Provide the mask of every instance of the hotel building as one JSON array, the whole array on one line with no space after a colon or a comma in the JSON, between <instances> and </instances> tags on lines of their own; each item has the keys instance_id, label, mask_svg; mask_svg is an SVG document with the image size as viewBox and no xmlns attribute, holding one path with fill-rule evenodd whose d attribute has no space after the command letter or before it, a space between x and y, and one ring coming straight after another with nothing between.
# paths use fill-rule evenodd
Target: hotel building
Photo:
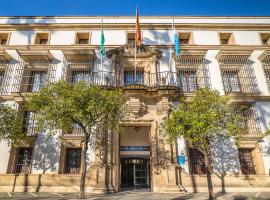
<instances>
[{"instance_id":1,"label":"hotel building","mask_svg":"<svg viewBox=\"0 0 270 200\"><path fill-rule=\"evenodd\" d=\"M86 184L86 192L117 192L129 187L134 188L147 187L156 192L207 191L207 183L204 166L204 155L180 138L173 144L168 143L166 136L159 130L159 125L168 114L172 106L177 104L180 97L191 97L198 88L208 87L217 90L223 95L229 95L234 103L247 106L243 114L246 118L246 127L238 146L231 140L218 140L213 143L212 156L213 169L212 178L215 191L220 191L225 187L226 191L270 191L270 137L263 137L263 133L269 128L270 118L270 17L174 17L175 28L178 33L181 51L180 56L176 57L172 49L172 17L141 17L140 21L143 46L137 50L136 80L135 78L134 63L135 17L103 17L105 39L106 57L101 60L100 49L101 17L0 17L0 101L24 112L24 129L27 133L27 138L17 146L11 147L5 141L0 141L0 192L21 191L70 192L79 190L82 132L75 126L69 134L58 130L56 135L48 137L44 132L35 133L35 121L32 114L23 108L27 93L37 92L49 82L64 80L73 84L83 79L88 84L100 85L109 89L122 88L126 96L126 103L131 116L125 121L124 131L121 135L106 131L103 144L88 152L88 162Z\"/></svg>"}]
</instances>

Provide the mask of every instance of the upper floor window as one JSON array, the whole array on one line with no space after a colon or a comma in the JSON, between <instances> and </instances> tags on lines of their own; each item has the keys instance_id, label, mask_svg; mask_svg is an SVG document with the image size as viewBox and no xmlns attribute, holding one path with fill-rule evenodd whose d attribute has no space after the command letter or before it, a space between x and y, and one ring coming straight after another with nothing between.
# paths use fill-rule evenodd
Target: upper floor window
<instances>
[{"instance_id":1,"label":"upper floor window","mask_svg":"<svg viewBox=\"0 0 270 200\"><path fill-rule=\"evenodd\" d=\"M193 148L189 148L189 154L190 166L190 170L191 174L204 174L206 173L205 168L205 163L204 154L200 151L197 149Z\"/></svg>"},{"instance_id":2,"label":"upper floor window","mask_svg":"<svg viewBox=\"0 0 270 200\"><path fill-rule=\"evenodd\" d=\"M9 34L10 33L0 33L0 45L7 45L8 44Z\"/></svg>"},{"instance_id":3,"label":"upper floor window","mask_svg":"<svg viewBox=\"0 0 270 200\"><path fill-rule=\"evenodd\" d=\"M241 92L240 80L239 78L238 71L223 71L222 74L222 78L225 92L227 93L230 92Z\"/></svg>"},{"instance_id":4,"label":"upper floor window","mask_svg":"<svg viewBox=\"0 0 270 200\"><path fill-rule=\"evenodd\" d=\"M27 135L30 136L35 135L35 126L34 113L29 111L24 111L23 120L23 131L26 132Z\"/></svg>"},{"instance_id":5,"label":"upper floor window","mask_svg":"<svg viewBox=\"0 0 270 200\"><path fill-rule=\"evenodd\" d=\"M181 91L186 92L195 92L197 89L197 80L196 71L185 71L179 70L179 75L180 87Z\"/></svg>"},{"instance_id":6,"label":"upper floor window","mask_svg":"<svg viewBox=\"0 0 270 200\"><path fill-rule=\"evenodd\" d=\"M136 33L134 32L127 32L127 43L135 43Z\"/></svg>"},{"instance_id":7,"label":"upper floor window","mask_svg":"<svg viewBox=\"0 0 270 200\"><path fill-rule=\"evenodd\" d=\"M89 70L73 70L72 73L71 81L73 84L77 83L81 81L84 81L86 84L87 85L89 86L90 85L91 77L91 71Z\"/></svg>"},{"instance_id":8,"label":"upper floor window","mask_svg":"<svg viewBox=\"0 0 270 200\"><path fill-rule=\"evenodd\" d=\"M260 34L261 38L262 45L268 46L269 44L270 46L270 33L262 33Z\"/></svg>"},{"instance_id":9,"label":"upper floor window","mask_svg":"<svg viewBox=\"0 0 270 200\"><path fill-rule=\"evenodd\" d=\"M31 71L30 73L29 82L28 91L31 92L37 92L44 87L46 83L47 73L46 71Z\"/></svg>"},{"instance_id":10,"label":"upper floor window","mask_svg":"<svg viewBox=\"0 0 270 200\"><path fill-rule=\"evenodd\" d=\"M240 149L242 148L238 149L239 158L241 170L242 174L246 175L255 174L255 169L253 161L252 153L253 149Z\"/></svg>"},{"instance_id":11,"label":"upper floor window","mask_svg":"<svg viewBox=\"0 0 270 200\"><path fill-rule=\"evenodd\" d=\"M266 78L268 88L270 91L270 68L265 68L264 70Z\"/></svg>"},{"instance_id":12,"label":"upper floor window","mask_svg":"<svg viewBox=\"0 0 270 200\"><path fill-rule=\"evenodd\" d=\"M90 38L90 33L88 32L80 32L82 33L77 33L76 35L76 39L75 43L78 44L89 44Z\"/></svg>"},{"instance_id":13,"label":"upper floor window","mask_svg":"<svg viewBox=\"0 0 270 200\"><path fill-rule=\"evenodd\" d=\"M4 77L5 71L0 69L0 90L4 79Z\"/></svg>"},{"instance_id":14,"label":"upper floor window","mask_svg":"<svg viewBox=\"0 0 270 200\"><path fill-rule=\"evenodd\" d=\"M34 44L46 45L49 44L49 33L37 33L35 39Z\"/></svg>"},{"instance_id":15,"label":"upper floor window","mask_svg":"<svg viewBox=\"0 0 270 200\"><path fill-rule=\"evenodd\" d=\"M136 35L136 33L134 32L127 32L126 35L126 39L127 43L135 43ZM141 38L142 36L142 30L141 32Z\"/></svg>"},{"instance_id":16,"label":"upper floor window","mask_svg":"<svg viewBox=\"0 0 270 200\"><path fill-rule=\"evenodd\" d=\"M136 70L136 79L135 76L135 71L133 70L128 70L130 71L125 71L124 74L124 84L126 85L130 85L134 84L143 85L144 83L144 71L142 70Z\"/></svg>"},{"instance_id":17,"label":"upper floor window","mask_svg":"<svg viewBox=\"0 0 270 200\"><path fill-rule=\"evenodd\" d=\"M183 45L194 44L193 37L191 32L180 32L178 33L180 45Z\"/></svg>"},{"instance_id":18,"label":"upper floor window","mask_svg":"<svg viewBox=\"0 0 270 200\"><path fill-rule=\"evenodd\" d=\"M79 148L67 148L66 154L66 158L65 173L70 174L78 174L80 173L81 159L81 149Z\"/></svg>"},{"instance_id":19,"label":"upper floor window","mask_svg":"<svg viewBox=\"0 0 270 200\"><path fill-rule=\"evenodd\" d=\"M219 33L220 40L220 44L223 45L231 45L235 44L235 41L233 33Z\"/></svg>"},{"instance_id":20,"label":"upper floor window","mask_svg":"<svg viewBox=\"0 0 270 200\"><path fill-rule=\"evenodd\" d=\"M29 174L31 173L32 157L33 148L18 148L17 161L15 171L15 173L20 173Z\"/></svg>"}]
</instances>

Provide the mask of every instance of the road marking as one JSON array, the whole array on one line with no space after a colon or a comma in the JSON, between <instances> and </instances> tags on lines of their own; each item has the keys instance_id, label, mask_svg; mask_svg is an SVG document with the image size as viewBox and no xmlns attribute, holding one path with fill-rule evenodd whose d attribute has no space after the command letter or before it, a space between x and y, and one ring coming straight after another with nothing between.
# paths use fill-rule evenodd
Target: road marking
<instances>
[{"instance_id":1,"label":"road marking","mask_svg":"<svg viewBox=\"0 0 270 200\"><path fill-rule=\"evenodd\" d=\"M255 196L255 197L259 197L260 193L261 192L257 192Z\"/></svg>"},{"instance_id":2,"label":"road marking","mask_svg":"<svg viewBox=\"0 0 270 200\"><path fill-rule=\"evenodd\" d=\"M60 197L65 197L63 195L56 193L50 193L52 194Z\"/></svg>"},{"instance_id":3,"label":"road marking","mask_svg":"<svg viewBox=\"0 0 270 200\"><path fill-rule=\"evenodd\" d=\"M33 196L37 197L37 195L33 193L27 193Z\"/></svg>"},{"instance_id":4,"label":"road marking","mask_svg":"<svg viewBox=\"0 0 270 200\"><path fill-rule=\"evenodd\" d=\"M9 193L7 193L9 197L12 197L12 194L8 192Z\"/></svg>"}]
</instances>

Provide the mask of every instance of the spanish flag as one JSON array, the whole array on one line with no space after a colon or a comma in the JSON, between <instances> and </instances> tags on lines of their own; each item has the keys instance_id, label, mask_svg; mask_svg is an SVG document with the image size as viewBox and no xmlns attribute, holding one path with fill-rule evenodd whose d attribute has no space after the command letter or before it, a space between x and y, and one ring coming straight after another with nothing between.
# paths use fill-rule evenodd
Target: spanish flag
<instances>
[{"instance_id":1,"label":"spanish flag","mask_svg":"<svg viewBox=\"0 0 270 200\"><path fill-rule=\"evenodd\" d=\"M139 18L138 8L136 6L136 43L137 47L139 47L140 49L142 42L141 33L140 29Z\"/></svg>"}]
</instances>

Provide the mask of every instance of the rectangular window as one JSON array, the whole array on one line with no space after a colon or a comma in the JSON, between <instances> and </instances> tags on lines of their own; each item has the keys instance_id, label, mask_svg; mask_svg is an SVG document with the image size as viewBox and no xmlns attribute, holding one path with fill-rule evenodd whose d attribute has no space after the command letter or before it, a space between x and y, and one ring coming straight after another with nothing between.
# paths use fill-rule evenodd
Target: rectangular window
<instances>
[{"instance_id":1,"label":"rectangular window","mask_svg":"<svg viewBox=\"0 0 270 200\"><path fill-rule=\"evenodd\" d=\"M1 70L0 70L0 90L1 92L1 87L3 83L4 79L5 71Z\"/></svg>"},{"instance_id":2,"label":"rectangular window","mask_svg":"<svg viewBox=\"0 0 270 200\"><path fill-rule=\"evenodd\" d=\"M143 70L136 70L136 81L135 78L135 71L133 70L129 70L131 71L125 71L124 74L124 84L126 85L130 85L134 84L143 85L144 83L144 74Z\"/></svg>"},{"instance_id":3,"label":"rectangular window","mask_svg":"<svg viewBox=\"0 0 270 200\"><path fill-rule=\"evenodd\" d=\"M28 92L37 92L42 88L45 86L46 82L47 75L46 71L31 71L30 73L28 89Z\"/></svg>"},{"instance_id":4,"label":"rectangular window","mask_svg":"<svg viewBox=\"0 0 270 200\"><path fill-rule=\"evenodd\" d=\"M234 37L232 33L219 33L220 40L220 44L225 45L231 45L235 44L235 42Z\"/></svg>"},{"instance_id":5,"label":"rectangular window","mask_svg":"<svg viewBox=\"0 0 270 200\"><path fill-rule=\"evenodd\" d=\"M267 46L269 46L270 44L270 33L262 33L260 34L261 38L262 45Z\"/></svg>"},{"instance_id":6,"label":"rectangular window","mask_svg":"<svg viewBox=\"0 0 270 200\"><path fill-rule=\"evenodd\" d=\"M84 81L89 87L91 80L91 71L89 70L77 70L75 71L76 70L72 71L72 76L71 80L72 84L79 83L77 82Z\"/></svg>"},{"instance_id":7,"label":"rectangular window","mask_svg":"<svg viewBox=\"0 0 270 200\"><path fill-rule=\"evenodd\" d=\"M28 111L24 111L23 126L23 131L27 133L26 134L29 136L31 136L35 135L35 128L34 115L33 113Z\"/></svg>"},{"instance_id":8,"label":"rectangular window","mask_svg":"<svg viewBox=\"0 0 270 200\"><path fill-rule=\"evenodd\" d=\"M89 44L90 38L90 33L88 32L80 32L82 33L77 33L76 36L76 44Z\"/></svg>"},{"instance_id":9,"label":"rectangular window","mask_svg":"<svg viewBox=\"0 0 270 200\"><path fill-rule=\"evenodd\" d=\"M31 173L32 157L32 153L33 149L31 148L20 148L18 149L17 162L15 172L16 173L20 173L29 174Z\"/></svg>"},{"instance_id":10,"label":"rectangular window","mask_svg":"<svg viewBox=\"0 0 270 200\"><path fill-rule=\"evenodd\" d=\"M34 44L38 44L45 45L49 44L49 33L37 33L35 39Z\"/></svg>"},{"instance_id":11,"label":"rectangular window","mask_svg":"<svg viewBox=\"0 0 270 200\"><path fill-rule=\"evenodd\" d=\"M134 32L128 32L127 35L127 43L135 43L135 41L136 33Z\"/></svg>"},{"instance_id":12,"label":"rectangular window","mask_svg":"<svg viewBox=\"0 0 270 200\"><path fill-rule=\"evenodd\" d=\"M240 80L239 79L238 72L236 71L225 71L227 72L222 72L222 78L225 92L227 93L230 92L241 92Z\"/></svg>"},{"instance_id":13,"label":"rectangular window","mask_svg":"<svg viewBox=\"0 0 270 200\"><path fill-rule=\"evenodd\" d=\"M68 174L78 174L80 173L81 159L81 149L79 148L68 148L66 154L66 160L65 173Z\"/></svg>"},{"instance_id":14,"label":"rectangular window","mask_svg":"<svg viewBox=\"0 0 270 200\"><path fill-rule=\"evenodd\" d=\"M247 175L255 174L255 170L252 156L252 149L238 149L240 165L242 173L242 174Z\"/></svg>"},{"instance_id":15,"label":"rectangular window","mask_svg":"<svg viewBox=\"0 0 270 200\"><path fill-rule=\"evenodd\" d=\"M9 33L0 33L0 45L7 45L9 37Z\"/></svg>"},{"instance_id":16,"label":"rectangular window","mask_svg":"<svg viewBox=\"0 0 270 200\"><path fill-rule=\"evenodd\" d=\"M193 39L192 34L191 32L180 32L178 33L180 45L185 45L192 44L194 43L192 37Z\"/></svg>"},{"instance_id":17,"label":"rectangular window","mask_svg":"<svg viewBox=\"0 0 270 200\"><path fill-rule=\"evenodd\" d=\"M204 174L206 173L205 168L205 163L204 154L198 150L194 148L190 148L189 151L190 168L191 175L192 174Z\"/></svg>"},{"instance_id":18,"label":"rectangular window","mask_svg":"<svg viewBox=\"0 0 270 200\"><path fill-rule=\"evenodd\" d=\"M195 92L197 89L197 82L196 71L179 71L179 75L180 87L181 91L186 92Z\"/></svg>"}]
</instances>

